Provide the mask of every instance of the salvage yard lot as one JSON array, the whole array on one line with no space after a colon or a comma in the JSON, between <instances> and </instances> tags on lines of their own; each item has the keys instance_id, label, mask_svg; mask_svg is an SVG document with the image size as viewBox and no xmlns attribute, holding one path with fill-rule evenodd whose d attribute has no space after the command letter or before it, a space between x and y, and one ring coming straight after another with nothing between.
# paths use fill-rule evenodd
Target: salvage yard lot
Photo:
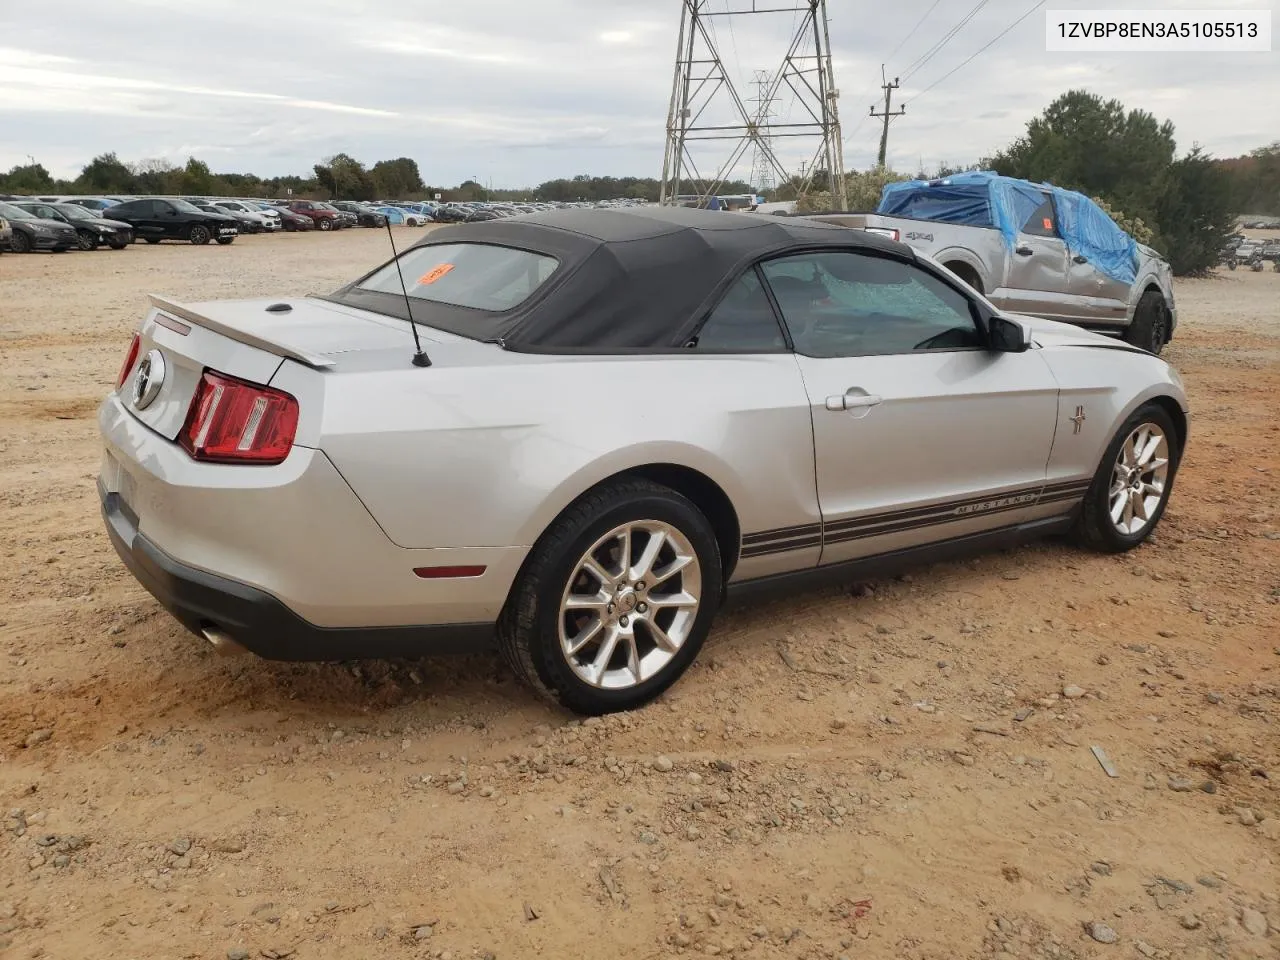
<instances>
[{"instance_id":1,"label":"salvage yard lot","mask_svg":"<svg viewBox=\"0 0 1280 960\"><path fill-rule=\"evenodd\" d=\"M775 957L1272 957L1280 943L1280 274L1234 273L1177 285L1181 324L1167 356L1183 373L1193 405L1191 443L1165 519L1150 544L1124 557L1096 556L1056 542L731 611L720 619L697 665L652 708L583 724L533 699L492 656L414 663L291 665L219 658L162 612L120 565L101 528L93 482L99 457L94 418L151 291L185 299L298 294L335 288L388 256L383 232L244 237L226 249L166 245L115 252L0 257L0 807L0 953L17 957L563 957L660 958L688 954ZM1102 747L1120 776L1109 779L1089 749Z\"/></svg>"}]
</instances>

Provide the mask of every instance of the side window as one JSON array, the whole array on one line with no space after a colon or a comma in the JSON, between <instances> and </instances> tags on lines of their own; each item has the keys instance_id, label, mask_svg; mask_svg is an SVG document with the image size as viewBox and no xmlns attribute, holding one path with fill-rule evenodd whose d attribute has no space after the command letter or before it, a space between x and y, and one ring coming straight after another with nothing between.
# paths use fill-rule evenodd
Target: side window
<instances>
[{"instance_id":1,"label":"side window","mask_svg":"<svg viewBox=\"0 0 1280 960\"><path fill-rule=\"evenodd\" d=\"M1025 235L1056 238L1060 236L1057 229L1056 213L1051 196L1045 193L1043 202L1030 216L1020 229Z\"/></svg>"},{"instance_id":2,"label":"side window","mask_svg":"<svg viewBox=\"0 0 1280 960\"><path fill-rule=\"evenodd\" d=\"M967 349L984 346L969 301L961 293L916 265L890 258L854 252L814 252L769 261L761 266L798 352L815 357L845 357L902 354L918 351Z\"/></svg>"},{"instance_id":3,"label":"side window","mask_svg":"<svg viewBox=\"0 0 1280 960\"><path fill-rule=\"evenodd\" d=\"M164 215L173 212L175 208L167 201L159 200L152 201L154 215Z\"/></svg>"},{"instance_id":4,"label":"side window","mask_svg":"<svg viewBox=\"0 0 1280 960\"><path fill-rule=\"evenodd\" d=\"M786 344L772 307L754 269L745 274L731 286L717 306L710 313L690 345L696 349L715 351L752 351L785 350Z\"/></svg>"}]
</instances>

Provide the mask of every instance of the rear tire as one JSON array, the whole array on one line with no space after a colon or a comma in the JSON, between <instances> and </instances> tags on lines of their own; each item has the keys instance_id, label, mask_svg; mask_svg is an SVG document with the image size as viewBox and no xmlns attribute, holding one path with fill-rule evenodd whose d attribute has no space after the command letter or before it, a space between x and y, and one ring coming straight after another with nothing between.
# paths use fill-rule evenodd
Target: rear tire
<instances>
[{"instance_id":1,"label":"rear tire","mask_svg":"<svg viewBox=\"0 0 1280 960\"><path fill-rule=\"evenodd\" d=\"M527 559L498 622L498 649L516 674L542 695L579 714L596 715L639 707L661 694L683 674L702 647L723 592L722 562L714 530L698 508L678 492L646 480L632 479L608 483L583 495L563 513L540 538ZM629 552L625 565L621 557L624 542Z\"/></svg>"},{"instance_id":2,"label":"rear tire","mask_svg":"<svg viewBox=\"0 0 1280 960\"><path fill-rule=\"evenodd\" d=\"M1085 498L1074 532L1075 539L1083 545L1101 552L1122 552L1132 549L1148 538L1162 517L1172 490L1182 453L1178 432L1168 412L1159 404L1147 403L1134 412L1119 429L1108 446ZM1147 444L1154 444L1153 451L1144 459Z\"/></svg>"},{"instance_id":3,"label":"rear tire","mask_svg":"<svg viewBox=\"0 0 1280 960\"><path fill-rule=\"evenodd\" d=\"M205 245L209 243L212 236L209 228L201 224L195 224L190 227L188 235L189 242L194 245Z\"/></svg>"},{"instance_id":4,"label":"rear tire","mask_svg":"<svg viewBox=\"0 0 1280 960\"><path fill-rule=\"evenodd\" d=\"M1126 330L1124 336L1125 341L1157 355L1161 352L1168 338L1168 313L1163 295L1153 290L1143 292L1135 310L1134 319Z\"/></svg>"}]
</instances>

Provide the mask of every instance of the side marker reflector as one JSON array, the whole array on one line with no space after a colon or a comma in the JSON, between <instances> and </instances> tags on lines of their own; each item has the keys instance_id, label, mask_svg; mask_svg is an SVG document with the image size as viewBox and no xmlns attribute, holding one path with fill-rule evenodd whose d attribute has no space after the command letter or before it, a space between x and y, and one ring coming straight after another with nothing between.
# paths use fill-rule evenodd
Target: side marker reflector
<instances>
[{"instance_id":1,"label":"side marker reflector","mask_svg":"<svg viewBox=\"0 0 1280 960\"><path fill-rule=\"evenodd\" d=\"M479 577L485 573L487 567L482 565L471 565L469 566L439 566L414 568L414 572L419 578L428 579L469 578Z\"/></svg>"}]
</instances>

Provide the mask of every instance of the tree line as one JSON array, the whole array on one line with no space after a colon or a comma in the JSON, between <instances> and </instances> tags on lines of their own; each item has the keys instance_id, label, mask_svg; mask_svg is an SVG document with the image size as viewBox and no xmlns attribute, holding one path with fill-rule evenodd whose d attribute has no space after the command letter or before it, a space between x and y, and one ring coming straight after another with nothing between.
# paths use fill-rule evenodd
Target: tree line
<instances>
[{"instance_id":1,"label":"tree line","mask_svg":"<svg viewBox=\"0 0 1280 960\"><path fill-rule=\"evenodd\" d=\"M422 178L416 161L406 157L378 161L369 166L343 152L313 165L310 175L267 177L238 173L213 173L205 162L192 157L182 167L158 159L127 163L111 152L94 157L73 180L56 179L38 162L16 166L0 176L0 193L27 195L64 194L223 196L274 198L289 196L327 200L414 200L435 199L467 201L536 199L561 202L635 198L657 202L661 183L653 178L580 175L550 180L533 187L493 189L470 179L452 187L428 185ZM751 193L753 188L744 182L732 182L721 185L721 193ZM694 181L687 185L688 192L697 192L705 185Z\"/></svg>"}]
</instances>

